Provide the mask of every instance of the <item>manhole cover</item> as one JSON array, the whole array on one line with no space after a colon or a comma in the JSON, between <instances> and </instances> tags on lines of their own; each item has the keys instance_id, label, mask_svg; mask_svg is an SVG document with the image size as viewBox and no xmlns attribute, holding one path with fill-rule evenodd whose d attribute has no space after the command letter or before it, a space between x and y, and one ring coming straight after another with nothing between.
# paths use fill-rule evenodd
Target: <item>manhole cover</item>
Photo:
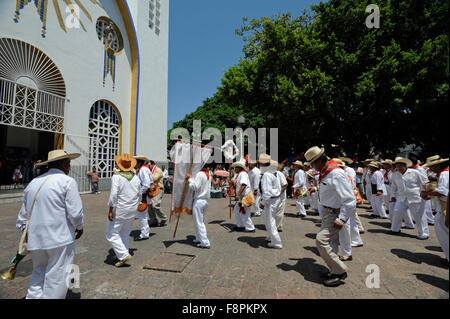
<instances>
[{"instance_id":1,"label":"manhole cover","mask_svg":"<svg viewBox=\"0 0 450 319\"><path fill-rule=\"evenodd\" d=\"M187 266L195 257L194 255L181 254L175 253L163 252L158 256L154 257L149 263L142 268L147 269L170 272L176 272L181 273Z\"/></svg>"}]
</instances>

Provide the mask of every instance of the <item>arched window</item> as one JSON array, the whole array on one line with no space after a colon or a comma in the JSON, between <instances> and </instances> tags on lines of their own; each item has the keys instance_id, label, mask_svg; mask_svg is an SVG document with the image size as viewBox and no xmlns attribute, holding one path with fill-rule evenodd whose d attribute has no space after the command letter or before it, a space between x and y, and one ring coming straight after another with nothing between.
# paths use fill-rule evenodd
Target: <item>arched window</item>
<instances>
[{"instance_id":1,"label":"arched window","mask_svg":"<svg viewBox=\"0 0 450 319\"><path fill-rule=\"evenodd\" d=\"M94 167L97 169L100 178L110 178L112 177L115 164L115 156L119 154L120 140L120 119L119 115L111 104L105 101L97 101L92 107L90 111L89 124L90 150L90 168Z\"/></svg>"}]
</instances>

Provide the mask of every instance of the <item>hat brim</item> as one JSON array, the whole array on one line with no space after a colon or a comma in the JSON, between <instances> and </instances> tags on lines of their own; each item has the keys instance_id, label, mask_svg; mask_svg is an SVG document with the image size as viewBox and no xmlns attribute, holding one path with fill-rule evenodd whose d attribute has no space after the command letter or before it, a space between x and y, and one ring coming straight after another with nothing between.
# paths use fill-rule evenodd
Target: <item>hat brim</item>
<instances>
[{"instance_id":1,"label":"hat brim","mask_svg":"<svg viewBox=\"0 0 450 319\"><path fill-rule=\"evenodd\" d=\"M323 148L321 148L320 152L315 156L307 161L310 162L308 163L312 164L317 160L325 153L325 149Z\"/></svg>"},{"instance_id":2,"label":"hat brim","mask_svg":"<svg viewBox=\"0 0 450 319\"><path fill-rule=\"evenodd\" d=\"M56 157L50 160L36 164L36 166L42 166L47 165L50 163L62 160L67 159L73 160L80 157L82 155L78 153L73 153L71 154L64 155L62 156Z\"/></svg>"},{"instance_id":3,"label":"hat brim","mask_svg":"<svg viewBox=\"0 0 450 319\"><path fill-rule=\"evenodd\" d=\"M130 171L135 168L136 164L137 164L137 160L133 157L130 158L130 167L125 167L120 163L123 161L123 157L121 155L117 155L116 157L115 155L115 161L117 165L121 171L126 172Z\"/></svg>"},{"instance_id":4,"label":"hat brim","mask_svg":"<svg viewBox=\"0 0 450 319\"><path fill-rule=\"evenodd\" d=\"M134 159L144 161L150 161L147 157L143 156L134 156Z\"/></svg>"},{"instance_id":5,"label":"hat brim","mask_svg":"<svg viewBox=\"0 0 450 319\"><path fill-rule=\"evenodd\" d=\"M408 160L398 160L400 161L396 161L395 160L394 165L399 164L403 164L407 166L407 167L411 167L413 165L412 161Z\"/></svg>"},{"instance_id":6,"label":"hat brim","mask_svg":"<svg viewBox=\"0 0 450 319\"><path fill-rule=\"evenodd\" d=\"M441 164L442 163L449 162L449 158L445 158L447 159L441 159L434 161L429 162L425 164L425 165L429 167Z\"/></svg>"}]
</instances>

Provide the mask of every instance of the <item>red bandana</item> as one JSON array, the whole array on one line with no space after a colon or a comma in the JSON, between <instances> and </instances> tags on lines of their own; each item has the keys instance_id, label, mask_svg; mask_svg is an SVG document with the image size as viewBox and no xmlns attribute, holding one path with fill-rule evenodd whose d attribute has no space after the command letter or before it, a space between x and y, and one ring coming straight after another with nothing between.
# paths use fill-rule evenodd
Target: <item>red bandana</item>
<instances>
[{"instance_id":1,"label":"red bandana","mask_svg":"<svg viewBox=\"0 0 450 319\"><path fill-rule=\"evenodd\" d=\"M384 175L384 177L385 181L389 181L388 176L389 171L390 173L390 169L387 169Z\"/></svg>"},{"instance_id":2,"label":"red bandana","mask_svg":"<svg viewBox=\"0 0 450 319\"><path fill-rule=\"evenodd\" d=\"M206 169L202 169L201 172L205 173L205 174L207 178L208 181L209 179L209 173Z\"/></svg>"},{"instance_id":3,"label":"red bandana","mask_svg":"<svg viewBox=\"0 0 450 319\"><path fill-rule=\"evenodd\" d=\"M321 171L320 174L319 180L319 184L329 173L335 169L342 169L339 165L338 163L333 160L331 160L327 162Z\"/></svg>"}]
</instances>

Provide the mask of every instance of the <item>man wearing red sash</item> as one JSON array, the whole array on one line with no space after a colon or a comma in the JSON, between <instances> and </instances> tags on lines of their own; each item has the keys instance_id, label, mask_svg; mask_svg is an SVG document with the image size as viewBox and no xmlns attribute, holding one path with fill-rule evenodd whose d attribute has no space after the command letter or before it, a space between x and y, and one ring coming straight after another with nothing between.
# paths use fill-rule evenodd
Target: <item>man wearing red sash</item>
<instances>
[{"instance_id":1,"label":"man wearing red sash","mask_svg":"<svg viewBox=\"0 0 450 319\"><path fill-rule=\"evenodd\" d=\"M316 245L321 256L329 268L329 272L323 275L325 280L323 285L331 287L339 286L347 276L347 266L340 260L338 255L339 243L339 232L347 221L348 222L350 215L356 208L356 200L351 183L346 173L341 169L337 163L331 160L324 154L325 150L316 146L309 149L305 154L307 161L311 163L312 167L316 170L320 172L319 181L319 204L322 208L322 221L321 228L316 237Z\"/></svg>"},{"instance_id":2,"label":"man wearing red sash","mask_svg":"<svg viewBox=\"0 0 450 319\"><path fill-rule=\"evenodd\" d=\"M211 185L210 181L211 177L209 173L209 168L203 167L201 171L197 173L195 179L188 173L185 178L188 180L189 186L194 192L193 213L194 224L196 235L194 242L200 248L210 248L210 242L207 237L207 233L206 228L204 222L204 218L207 211L208 206L208 202L210 198Z\"/></svg>"}]
</instances>

